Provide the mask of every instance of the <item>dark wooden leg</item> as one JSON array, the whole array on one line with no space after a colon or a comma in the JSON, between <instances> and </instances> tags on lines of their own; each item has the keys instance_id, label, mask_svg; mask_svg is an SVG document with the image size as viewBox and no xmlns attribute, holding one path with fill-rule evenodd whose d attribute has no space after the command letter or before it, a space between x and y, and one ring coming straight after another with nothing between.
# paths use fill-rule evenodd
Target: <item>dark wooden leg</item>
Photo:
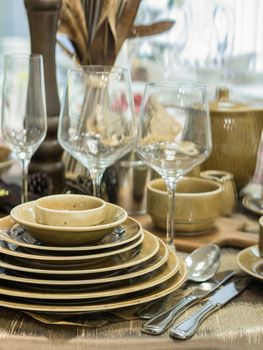
<instances>
[{"instance_id":1,"label":"dark wooden leg","mask_svg":"<svg viewBox=\"0 0 263 350\"><path fill-rule=\"evenodd\" d=\"M62 159L63 150L58 143L57 138L57 133L58 119L60 108L56 77L55 49L56 43L56 37L59 14L62 3L62 0L24 0L25 7L27 12L31 39L31 53L43 54L45 80L46 100L47 105L48 127L47 137L32 158L30 165L30 173L41 172L45 173L52 179L53 187L53 193L60 193L64 186L64 175L65 171Z\"/></svg>"}]
</instances>

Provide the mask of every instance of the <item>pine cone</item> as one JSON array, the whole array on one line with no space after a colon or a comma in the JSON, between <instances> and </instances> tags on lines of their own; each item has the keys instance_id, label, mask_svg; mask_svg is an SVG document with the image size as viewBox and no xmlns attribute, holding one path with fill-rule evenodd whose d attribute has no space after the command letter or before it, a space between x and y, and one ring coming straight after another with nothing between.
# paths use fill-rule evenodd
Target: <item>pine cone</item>
<instances>
[{"instance_id":1,"label":"pine cone","mask_svg":"<svg viewBox=\"0 0 263 350\"><path fill-rule=\"evenodd\" d=\"M112 166L107 169L106 170L103 176L101 184L101 197L108 201L113 202L111 203L116 203L118 190L118 175L116 167ZM66 181L66 186L64 192L67 193L77 194L92 195L93 193L93 185L90 176L86 175L78 175L75 179L71 179Z\"/></svg>"},{"instance_id":2,"label":"pine cone","mask_svg":"<svg viewBox=\"0 0 263 350\"><path fill-rule=\"evenodd\" d=\"M66 186L64 192L66 193L77 194L92 195L93 191L92 181L90 177L86 176L79 175L74 179L68 179L66 182Z\"/></svg>"},{"instance_id":3,"label":"pine cone","mask_svg":"<svg viewBox=\"0 0 263 350\"><path fill-rule=\"evenodd\" d=\"M31 193L35 195L40 197L45 196L47 196L51 194L53 188L52 179L45 173L41 172L37 172L29 175L28 184L28 188Z\"/></svg>"}]
</instances>

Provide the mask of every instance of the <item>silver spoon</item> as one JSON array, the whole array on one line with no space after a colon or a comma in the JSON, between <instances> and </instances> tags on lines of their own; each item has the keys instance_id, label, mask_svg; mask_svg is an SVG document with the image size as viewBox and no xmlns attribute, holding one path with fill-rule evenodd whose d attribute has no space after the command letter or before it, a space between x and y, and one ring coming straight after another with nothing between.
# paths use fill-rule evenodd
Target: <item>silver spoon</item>
<instances>
[{"instance_id":1,"label":"silver spoon","mask_svg":"<svg viewBox=\"0 0 263 350\"><path fill-rule=\"evenodd\" d=\"M188 282L203 282L209 279L214 276L219 267L220 261L220 248L216 245L210 244L198 248L193 251L185 260L186 265L188 270L188 274L187 279L185 282L186 286ZM165 305L166 301L170 296L171 294L166 297L161 300L163 301L158 300L152 303L147 305L142 309L137 312L138 317L145 320L149 320L162 311Z\"/></svg>"},{"instance_id":2,"label":"silver spoon","mask_svg":"<svg viewBox=\"0 0 263 350\"><path fill-rule=\"evenodd\" d=\"M188 274L187 281L199 282L203 282L209 279L214 276L219 267L220 261L220 249L217 245L209 244L196 249L184 260L188 269Z\"/></svg>"}]
</instances>

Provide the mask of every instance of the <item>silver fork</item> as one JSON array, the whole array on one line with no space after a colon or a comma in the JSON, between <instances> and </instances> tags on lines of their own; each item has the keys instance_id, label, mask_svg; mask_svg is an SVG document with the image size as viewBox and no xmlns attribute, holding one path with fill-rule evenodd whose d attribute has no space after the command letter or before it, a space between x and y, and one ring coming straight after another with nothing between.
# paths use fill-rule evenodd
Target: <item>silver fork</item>
<instances>
[{"instance_id":1,"label":"silver fork","mask_svg":"<svg viewBox=\"0 0 263 350\"><path fill-rule=\"evenodd\" d=\"M196 285L195 283L188 281L190 282L185 282L185 283L180 289L175 292L168 295L160 299L156 300L151 303L146 305L141 309L136 312L136 316L143 320L147 320L151 319L155 316L160 313L166 308L168 300L173 296L183 291L191 292L192 290Z\"/></svg>"}]
</instances>

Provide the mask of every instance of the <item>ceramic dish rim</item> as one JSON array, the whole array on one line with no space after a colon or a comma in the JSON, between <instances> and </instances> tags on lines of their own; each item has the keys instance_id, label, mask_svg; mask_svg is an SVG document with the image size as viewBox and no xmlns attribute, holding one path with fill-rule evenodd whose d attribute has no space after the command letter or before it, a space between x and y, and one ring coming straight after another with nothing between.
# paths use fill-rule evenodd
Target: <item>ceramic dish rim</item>
<instances>
[{"instance_id":1,"label":"ceramic dish rim","mask_svg":"<svg viewBox=\"0 0 263 350\"><path fill-rule=\"evenodd\" d=\"M78 285L89 285L114 282L119 280L122 281L130 278L134 278L142 276L155 270L159 268L167 262L168 258L168 254L169 252L164 242L160 239L160 245L164 248L164 253L160 260L146 268L143 268L138 271L133 272L129 272L125 274L114 276L105 277L87 280L73 280L71 284L67 284L68 280L48 280L40 279L44 283L34 282L29 282L30 278L27 278L19 276L15 276L11 275L11 277L15 277L17 280L7 278L3 278L3 275L0 271L0 279L17 282L40 285L45 284L56 285L54 286L74 285L75 282L77 286ZM179 269L179 259L177 259L177 269ZM26 283L25 280L29 280ZM35 279L30 279L33 280Z\"/></svg>"},{"instance_id":2,"label":"ceramic dish rim","mask_svg":"<svg viewBox=\"0 0 263 350\"><path fill-rule=\"evenodd\" d=\"M55 306L39 304L27 304L19 302L1 300L0 296L0 301L2 306L7 307L14 309L41 312L71 313L76 312L87 312L107 310L112 310L131 306L143 304L151 301L156 300L165 296L180 288L181 285L186 281L187 277L187 268L182 258L178 257L180 261L178 273L179 275L173 283L167 287L159 291L155 292L150 292L150 295L143 296L139 297L134 297L129 300L120 301L116 301L112 303L105 303L93 305L91 304L87 305L71 306Z\"/></svg>"},{"instance_id":3,"label":"ceramic dish rim","mask_svg":"<svg viewBox=\"0 0 263 350\"><path fill-rule=\"evenodd\" d=\"M144 281L130 285L118 288L112 288L112 289L93 292L62 292L58 293L42 291L32 291L25 291L17 289L13 289L8 286L0 286L0 292L2 295L9 296L25 298L34 299L57 300L73 300L101 298L109 297L114 296L120 296L131 293L145 290L146 289L152 288L168 280L178 273L178 264L173 265L173 260L178 262L178 258L175 252L170 251L170 253L167 262L172 259L170 272L165 269L158 274L162 275L157 278Z\"/></svg>"},{"instance_id":4,"label":"ceramic dish rim","mask_svg":"<svg viewBox=\"0 0 263 350\"><path fill-rule=\"evenodd\" d=\"M110 266L105 268L85 269L71 271L69 270L56 270L40 269L25 267L20 265L7 263L0 260L0 267L8 268L14 270L14 266L18 271L22 271L31 273L44 274L48 273L54 275L56 274L61 275L66 275L74 274L89 274L106 272L118 270L141 264L151 258L158 252L160 243L159 244L160 239L155 236L148 231L143 230L144 234L151 236L156 244L156 248L147 255L138 260L132 262L132 260L128 261L123 264L119 264L114 266ZM145 242L143 240L142 244Z\"/></svg>"},{"instance_id":5,"label":"ceramic dish rim","mask_svg":"<svg viewBox=\"0 0 263 350\"><path fill-rule=\"evenodd\" d=\"M23 226L48 231L54 231L66 233L71 232L69 233L76 232L92 232L99 231L113 227L115 227L123 223L128 217L128 213L124 209L117 205L107 202L106 204L105 211L109 207L113 207L117 210L122 213L122 217L115 221L111 222L107 224L102 224L87 226L78 227L60 226L56 226L39 224L35 222L29 222L26 220L18 216L17 213L21 208L25 207L25 210L32 209L34 210L34 205L35 201L31 201L19 205L12 209L10 213L11 218L17 223ZM35 217L34 220L35 221Z\"/></svg>"},{"instance_id":6,"label":"ceramic dish rim","mask_svg":"<svg viewBox=\"0 0 263 350\"><path fill-rule=\"evenodd\" d=\"M99 198L88 195L76 194L57 194L55 195L47 196L39 198L34 201L36 206L42 210L53 213L70 214L75 214L84 213L86 212L93 213L99 210L100 209L104 209L106 206L106 201L103 200ZM95 207L96 208L77 210L55 209L53 209L42 205L41 203L39 202L48 197L58 197L67 196L82 197L87 197L98 200L99 206ZM68 227L70 226L66 226L64 227Z\"/></svg>"},{"instance_id":7,"label":"ceramic dish rim","mask_svg":"<svg viewBox=\"0 0 263 350\"><path fill-rule=\"evenodd\" d=\"M134 242L132 242L129 246L129 243L126 247L122 247L116 250L111 250L108 252L89 255L85 255L65 256L59 256L37 255L17 252L1 246L1 243L0 246L0 253L7 255L21 258L25 259L29 259L39 261L37 260L58 261L66 261L70 262L72 261L91 260L98 259L111 256L120 254L128 251L136 247L143 242L144 237L144 233L142 231L141 233L141 237L140 237Z\"/></svg>"},{"instance_id":8,"label":"ceramic dish rim","mask_svg":"<svg viewBox=\"0 0 263 350\"><path fill-rule=\"evenodd\" d=\"M248 252L249 252L257 259L258 259L262 260L262 264L263 264L263 258L257 257L253 254L252 249L253 248L257 247L258 249L258 245L257 244L248 247L242 250L238 253L236 257L236 261L239 267L244 271L251 276L252 276L262 281L263 281L263 276L261 276L252 270L245 267L240 261L240 257L244 254Z\"/></svg>"},{"instance_id":9,"label":"ceramic dish rim","mask_svg":"<svg viewBox=\"0 0 263 350\"><path fill-rule=\"evenodd\" d=\"M136 223L139 228L137 233L125 240L120 240L115 242L95 245L90 244L86 246L58 246L38 245L34 245L26 242L22 242L18 241L11 237L6 233L7 237L1 235L2 233L1 231L5 231L9 229L8 228L0 230L0 240L3 240L9 243L14 244L18 246L23 247L40 250L44 250L55 251L57 250L63 252L63 251L67 252L82 251L99 250L111 248L123 245L131 242L137 238L142 234L143 229L141 224L137 220L132 217L128 216L126 220L121 224L125 225L126 221L129 220ZM12 227L16 225L22 226L18 223L12 223ZM30 232L28 232L29 235L36 240L38 240L32 236ZM5 217L0 219L0 221L8 217ZM10 216L10 220L14 221L13 220Z\"/></svg>"}]
</instances>

